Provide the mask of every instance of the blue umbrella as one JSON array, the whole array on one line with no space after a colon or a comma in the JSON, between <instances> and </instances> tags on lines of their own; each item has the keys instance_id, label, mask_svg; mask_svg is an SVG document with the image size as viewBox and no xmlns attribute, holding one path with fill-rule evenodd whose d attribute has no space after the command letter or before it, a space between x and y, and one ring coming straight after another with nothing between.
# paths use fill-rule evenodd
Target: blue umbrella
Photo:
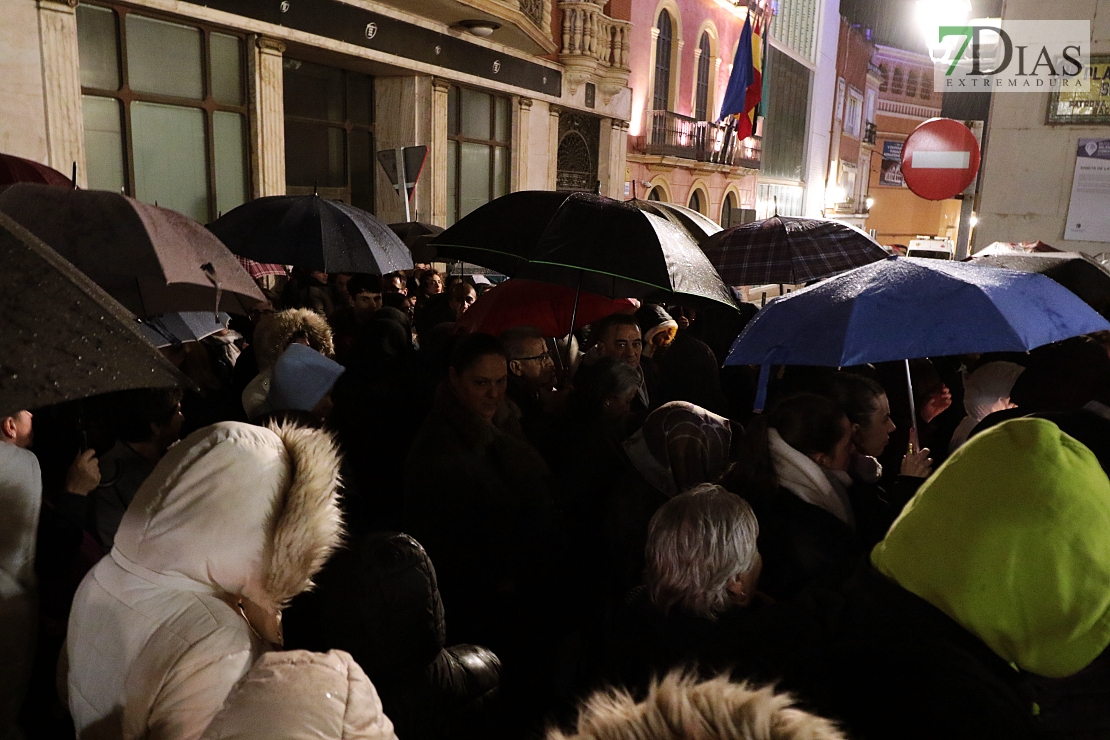
<instances>
[{"instance_id":1,"label":"blue umbrella","mask_svg":"<svg viewBox=\"0 0 1110 740\"><path fill-rule=\"evenodd\" d=\"M734 344L725 365L759 364L761 371L756 407L762 410L771 365L809 365L839 367L906 359L912 358L985 352L1024 351L1079 335L1110 329L1110 324L1074 294L1046 276L967 263L896 257L892 257L844 273L774 300L757 314Z\"/></svg>"}]
</instances>

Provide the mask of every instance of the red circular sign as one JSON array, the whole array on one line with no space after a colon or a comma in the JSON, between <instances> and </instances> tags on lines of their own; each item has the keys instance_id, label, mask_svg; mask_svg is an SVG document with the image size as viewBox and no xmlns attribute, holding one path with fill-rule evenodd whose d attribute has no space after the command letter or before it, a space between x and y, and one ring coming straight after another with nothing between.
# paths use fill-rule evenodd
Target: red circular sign
<instances>
[{"instance_id":1,"label":"red circular sign","mask_svg":"<svg viewBox=\"0 0 1110 740\"><path fill-rule=\"evenodd\" d=\"M901 158L901 171L907 185L916 195L929 200L942 200L954 197L968 187L974 181L980 162L980 149L974 134L961 122L946 118L935 118L924 122L915 129L904 143Z\"/></svg>"}]
</instances>

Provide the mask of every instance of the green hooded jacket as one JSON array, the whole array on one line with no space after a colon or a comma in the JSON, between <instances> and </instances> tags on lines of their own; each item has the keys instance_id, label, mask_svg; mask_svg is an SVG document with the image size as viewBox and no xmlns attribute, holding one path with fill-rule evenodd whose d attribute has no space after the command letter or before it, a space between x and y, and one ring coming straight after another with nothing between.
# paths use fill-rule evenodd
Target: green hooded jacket
<instances>
[{"instance_id":1,"label":"green hooded jacket","mask_svg":"<svg viewBox=\"0 0 1110 740\"><path fill-rule=\"evenodd\" d=\"M1071 676L1087 666L1110 644L1110 482L1091 451L1047 420L1024 418L1006 422L971 439L924 484L870 556L874 567L909 591L931 603L989 646L996 654L1025 671L1052 678Z\"/></svg>"}]
</instances>

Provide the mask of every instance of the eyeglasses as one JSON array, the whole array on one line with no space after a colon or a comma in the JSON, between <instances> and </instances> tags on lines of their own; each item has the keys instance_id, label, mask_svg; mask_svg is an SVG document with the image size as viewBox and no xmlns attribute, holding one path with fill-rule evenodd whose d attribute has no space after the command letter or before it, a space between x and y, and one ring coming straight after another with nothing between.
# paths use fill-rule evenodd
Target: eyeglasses
<instances>
[{"instance_id":1,"label":"eyeglasses","mask_svg":"<svg viewBox=\"0 0 1110 740\"><path fill-rule=\"evenodd\" d=\"M542 354L530 357L514 358L517 362L530 361L539 361L542 363L553 362L553 358L549 352L544 352Z\"/></svg>"}]
</instances>

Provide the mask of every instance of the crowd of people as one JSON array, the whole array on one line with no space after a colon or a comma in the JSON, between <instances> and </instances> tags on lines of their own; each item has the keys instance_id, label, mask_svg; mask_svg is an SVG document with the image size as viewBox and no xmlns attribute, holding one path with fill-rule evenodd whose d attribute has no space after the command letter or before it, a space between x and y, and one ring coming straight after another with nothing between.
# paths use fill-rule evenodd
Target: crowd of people
<instances>
[{"instance_id":1,"label":"crowd of people","mask_svg":"<svg viewBox=\"0 0 1110 740\"><path fill-rule=\"evenodd\" d=\"M1106 336L1081 337L1022 354L945 357L911 362L912 400L903 363L851 368L775 367L767 413L751 413L758 368L721 367L748 314L678 302L609 315L563 339L520 325L495 335L457 331L457 323L491 284L481 276L449 276L419 264L415 271L382 276L295 272L291 279L260 278L267 299L219 335L163 350L194 385L183 389L133 390L0 419L0 738L427 738L687 738L1095 738L1110 733L1110 351Z\"/></svg>"}]
</instances>

